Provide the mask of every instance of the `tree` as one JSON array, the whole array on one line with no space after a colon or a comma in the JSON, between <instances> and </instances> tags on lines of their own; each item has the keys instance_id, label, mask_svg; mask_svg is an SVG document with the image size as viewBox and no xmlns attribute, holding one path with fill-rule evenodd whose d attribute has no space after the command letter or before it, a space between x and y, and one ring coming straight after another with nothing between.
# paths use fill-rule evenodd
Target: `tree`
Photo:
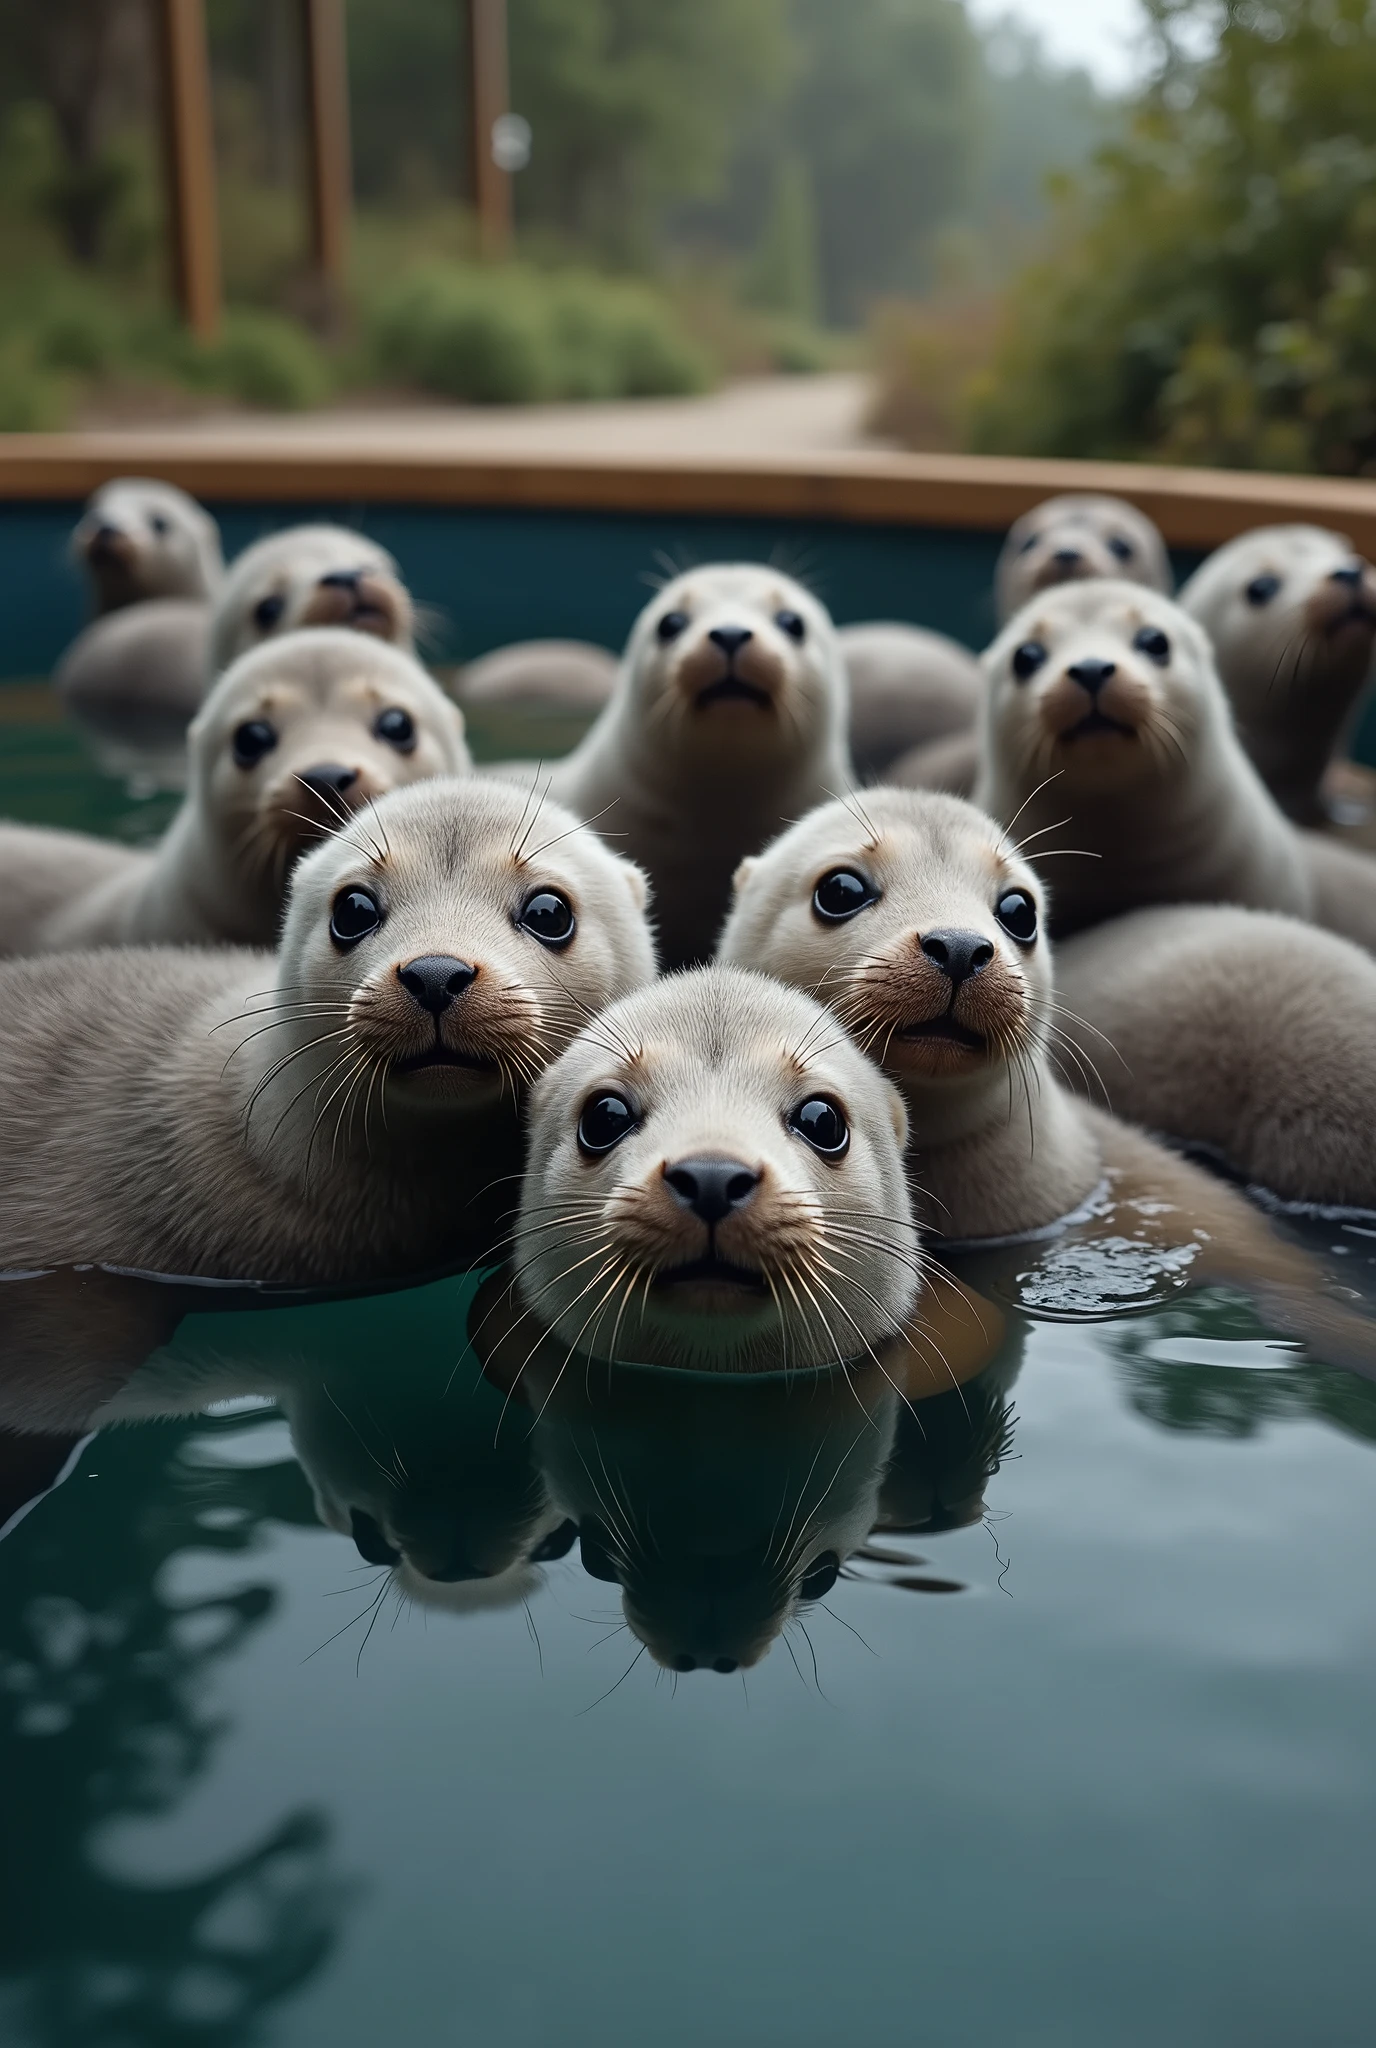
<instances>
[{"instance_id":1,"label":"tree","mask_svg":"<svg viewBox=\"0 0 1376 2048\"><path fill-rule=\"evenodd\" d=\"M139 96L143 63L141 11L136 0L0 0L0 41L7 58L4 99L11 103L28 97L45 103L51 115L60 157L42 195L74 261L90 266L101 256L105 227L124 193L128 168L108 146L115 113Z\"/></svg>"}]
</instances>

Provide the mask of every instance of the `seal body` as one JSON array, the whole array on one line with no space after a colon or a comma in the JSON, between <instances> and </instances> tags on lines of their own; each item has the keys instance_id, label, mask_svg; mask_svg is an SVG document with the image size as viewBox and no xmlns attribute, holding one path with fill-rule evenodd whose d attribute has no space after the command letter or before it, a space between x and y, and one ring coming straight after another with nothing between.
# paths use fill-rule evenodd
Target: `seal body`
<instances>
[{"instance_id":1,"label":"seal body","mask_svg":"<svg viewBox=\"0 0 1376 2048\"><path fill-rule=\"evenodd\" d=\"M1136 911L1081 933L1058 948L1059 1023L1080 1058L1065 1061L1065 1078L1133 1122L1208 1149L1248 1180L1290 1200L1376 1208L1376 1159L1370 1137L1376 1122L1376 963L1356 946L1290 918L1222 906L1174 906Z\"/></svg>"},{"instance_id":2,"label":"seal body","mask_svg":"<svg viewBox=\"0 0 1376 2048\"><path fill-rule=\"evenodd\" d=\"M914 748L974 731L982 703L983 681L977 658L952 638L922 628L898 622L871 622L839 628L837 636L846 665L850 702L849 742L856 773L866 781L882 780L897 757Z\"/></svg>"},{"instance_id":3,"label":"seal body","mask_svg":"<svg viewBox=\"0 0 1376 2048\"><path fill-rule=\"evenodd\" d=\"M291 635L245 656L222 678L195 719L189 737L189 784L182 806L157 850L142 852L79 835L0 826L0 875L6 882L0 945L10 953L134 943L273 943L290 868L302 849L396 786L469 766L461 714L410 656L338 629Z\"/></svg>"},{"instance_id":4,"label":"seal body","mask_svg":"<svg viewBox=\"0 0 1376 2048\"><path fill-rule=\"evenodd\" d=\"M980 754L980 730L977 726L908 750L897 758L886 771L883 780L891 786L932 789L968 798L972 793L979 776Z\"/></svg>"},{"instance_id":5,"label":"seal body","mask_svg":"<svg viewBox=\"0 0 1376 2048\"><path fill-rule=\"evenodd\" d=\"M468 708L506 708L591 716L600 711L612 695L617 673L617 657L610 651L587 641L549 639L519 642L497 648L462 667L454 685L455 699Z\"/></svg>"},{"instance_id":6,"label":"seal body","mask_svg":"<svg viewBox=\"0 0 1376 2048\"><path fill-rule=\"evenodd\" d=\"M821 1366L863 1354L902 1323L917 1295L916 1245L901 1165L906 1120L896 1092L814 1002L757 974L713 968L670 976L609 1008L580 1034L535 1087L514 1258L524 1302L564 1346L601 1358L719 1371L758 1372Z\"/></svg>"},{"instance_id":7,"label":"seal body","mask_svg":"<svg viewBox=\"0 0 1376 2048\"><path fill-rule=\"evenodd\" d=\"M670 968L708 956L729 901L731 875L742 856L761 847L785 821L853 780L845 740L847 705L845 672L830 617L793 579L752 563L694 569L668 583L639 616L628 640L614 695L582 743L548 774L552 794L645 868L653 881L661 955Z\"/></svg>"},{"instance_id":8,"label":"seal body","mask_svg":"<svg viewBox=\"0 0 1376 2048\"><path fill-rule=\"evenodd\" d=\"M270 637L308 627L346 627L413 651L414 607L390 553L360 533L329 525L303 525L269 535L243 551L231 564L214 604L209 637L208 666L211 680L240 656Z\"/></svg>"},{"instance_id":9,"label":"seal body","mask_svg":"<svg viewBox=\"0 0 1376 2048\"><path fill-rule=\"evenodd\" d=\"M1376 634L1376 573L1343 535L1306 524L1255 529L1218 548L1183 586L1178 602L1209 634L1242 742L1273 796L1289 816L1307 826L1326 822L1322 778L1350 723L1357 700L1369 677Z\"/></svg>"},{"instance_id":10,"label":"seal body","mask_svg":"<svg viewBox=\"0 0 1376 2048\"><path fill-rule=\"evenodd\" d=\"M484 780L445 778L391 794L318 847L297 865L278 954L138 948L11 963L0 969L0 1136L14 1169L0 1194L0 1263L13 1268L93 1261L154 1271L323 1284L424 1270L492 1231L489 1190L519 1154L519 1099L542 1063L568 1041L581 1016L654 973L641 875L549 805L534 829L520 794Z\"/></svg>"},{"instance_id":11,"label":"seal body","mask_svg":"<svg viewBox=\"0 0 1376 2048\"><path fill-rule=\"evenodd\" d=\"M1006 621L1036 594L1064 582L1101 578L1136 582L1166 595L1173 589L1173 577L1163 538L1151 520L1128 501L1109 496L1071 493L1051 498L1021 516L1009 530L994 573L999 621Z\"/></svg>"},{"instance_id":12,"label":"seal body","mask_svg":"<svg viewBox=\"0 0 1376 2048\"><path fill-rule=\"evenodd\" d=\"M1055 880L1054 927L1064 933L1134 906L1171 901L1230 902L1309 916L1314 896L1304 848L1266 790L1238 740L1206 637L1195 621L1169 600L1141 586L1104 580L1072 583L1048 590L1027 603L984 656L988 695L976 802L1017 833Z\"/></svg>"}]
</instances>

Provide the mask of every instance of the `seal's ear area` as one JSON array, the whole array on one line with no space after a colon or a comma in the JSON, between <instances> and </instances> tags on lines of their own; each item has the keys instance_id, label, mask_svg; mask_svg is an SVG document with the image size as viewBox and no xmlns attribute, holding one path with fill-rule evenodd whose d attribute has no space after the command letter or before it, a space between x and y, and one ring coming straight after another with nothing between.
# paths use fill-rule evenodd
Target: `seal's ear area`
<instances>
[{"instance_id":1,"label":"seal's ear area","mask_svg":"<svg viewBox=\"0 0 1376 2048\"><path fill-rule=\"evenodd\" d=\"M747 856L741 860L734 873L732 879L733 902L739 899L759 864L759 856Z\"/></svg>"},{"instance_id":2,"label":"seal's ear area","mask_svg":"<svg viewBox=\"0 0 1376 2048\"><path fill-rule=\"evenodd\" d=\"M566 1519L540 1541L528 1554L528 1562L535 1564L553 1561L563 1558L572 1548L579 1535L577 1524L571 1519Z\"/></svg>"},{"instance_id":3,"label":"seal's ear area","mask_svg":"<svg viewBox=\"0 0 1376 2048\"><path fill-rule=\"evenodd\" d=\"M590 1576L605 1582L620 1584L619 1578L596 1524L589 1523L579 1532L580 1554L583 1567Z\"/></svg>"},{"instance_id":4,"label":"seal's ear area","mask_svg":"<svg viewBox=\"0 0 1376 2048\"><path fill-rule=\"evenodd\" d=\"M886 1080L884 1084L886 1092L889 1115L899 1147L900 1152L906 1151L909 1135L909 1120L905 1103L897 1088Z\"/></svg>"},{"instance_id":5,"label":"seal's ear area","mask_svg":"<svg viewBox=\"0 0 1376 2048\"><path fill-rule=\"evenodd\" d=\"M637 910L643 914L647 912L652 894L652 885L647 872L624 856L616 856Z\"/></svg>"}]
</instances>

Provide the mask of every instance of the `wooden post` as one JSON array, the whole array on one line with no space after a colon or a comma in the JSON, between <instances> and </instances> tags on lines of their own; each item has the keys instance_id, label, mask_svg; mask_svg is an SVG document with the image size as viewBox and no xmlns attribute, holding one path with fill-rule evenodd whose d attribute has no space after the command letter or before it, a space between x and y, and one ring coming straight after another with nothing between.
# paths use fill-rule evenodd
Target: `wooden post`
<instances>
[{"instance_id":1,"label":"wooden post","mask_svg":"<svg viewBox=\"0 0 1376 2048\"><path fill-rule=\"evenodd\" d=\"M493 125L508 109L508 58L506 0L467 0L470 165L472 197L477 211L481 254L490 259L499 259L509 253L512 231L511 176L494 161L492 146Z\"/></svg>"},{"instance_id":2,"label":"wooden post","mask_svg":"<svg viewBox=\"0 0 1376 2048\"><path fill-rule=\"evenodd\" d=\"M326 313L337 313L346 280L351 189L349 114L344 10L343 0L301 0L304 31L312 258L326 297Z\"/></svg>"},{"instance_id":3,"label":"wooden post","mask_svg":"<svg viewBox=\"0 0 1376 2048\"><path fill-rule=\"evenodd\" d=\"M181 314L200 339L214 338L221 316L221 282L212 118L204 0L154 0L160 63L160 93L174 284Z\"/></svg>"}]
</instances>

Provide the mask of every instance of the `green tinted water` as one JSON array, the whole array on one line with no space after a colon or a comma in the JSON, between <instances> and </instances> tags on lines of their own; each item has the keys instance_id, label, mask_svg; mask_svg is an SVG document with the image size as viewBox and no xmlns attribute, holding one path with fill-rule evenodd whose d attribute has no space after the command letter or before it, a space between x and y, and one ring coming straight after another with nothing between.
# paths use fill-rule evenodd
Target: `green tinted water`
<instances>
[{"instance_id":1,"label":"green tinted water","mask_svg":"<svg viewBox=\"0 0 1376 2048\"><path fill-rule=\"evenodd\" d=\"M1010 2044L1015 2048L1364 2044L1372 2038L1367 1940L1376 1795L1373 1759L1376 1386L1306 1359L1231 1295L1178 1292L1110 1321L1032 1319L988 1263L970 1277L1004 1306L1004 1343L964 1387L902 1408L877 1380L725 1386L671 1374L570 1375L544 1407L484 1375L465 1278L361 1301L243 1308L241 1298L84 1278L0 1285L3 1414L13 1425L110 1355L140 1366L115 1399L125 1417L87 1441L0 1437L0 1522L39 1496L0 1542L0 1724L5 1760L0 2042L106 2048L148 2044L640 2044ZM34 702L1 728L0 809L146 835L164 804L100 785ZM1358 1297L1376 1294L1376 1240L1357 1222L1305 1233ZM759 1654L742 1675L661 1670L642 1640ZM353 1525L368 1550L385 1527L431 1576L405 1593L342 1532ZM809 1599L772 1567L796 1551L799 1567L849 1554L841 1578ZM629 1590L584 1569L604 1570L620 1530Z\"/></svg>"}]
</instances>

